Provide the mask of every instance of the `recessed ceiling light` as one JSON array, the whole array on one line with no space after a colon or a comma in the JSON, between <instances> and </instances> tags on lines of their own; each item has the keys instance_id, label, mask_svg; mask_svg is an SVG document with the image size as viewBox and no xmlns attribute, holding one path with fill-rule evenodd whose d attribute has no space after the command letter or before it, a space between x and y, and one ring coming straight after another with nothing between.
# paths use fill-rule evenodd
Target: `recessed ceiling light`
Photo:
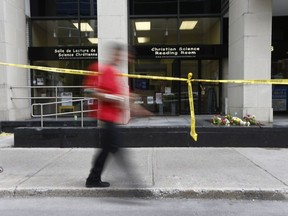
<instances>
[{"instance_id":1,"label":"recessed ceiling light","mask_svg":"<svg viewBox=\"0 0 288 216\"><path fill-rule=\"evenodd\" d=\"M190 30L194 29L198 22L199 21L182 21L180 28L180 30Z\"/></svg>"},{"instance_id":2,"label":"recessed ceiling light","mask_svg":"<svg viewBox=\"0 0 288 216\"><path fill-rule=\"evenodd\" d=\"M142 21L140 22L135 22L135 24L136 30L141 31L146 31L151 29L151 22L149 21L144 21L146 22Z\"/></svg>"},{"instance_id":3,"label":"recessed ceiling light","mask_svg":"<svg viewBox=\"0 0 288 216\"><path fill-rule=\"evenodd\" d=\"M150 38L146 37L137 37L138 43L146 43L150 41Z\"/></svg>"},{"instance_id":4,"label":"recessed ceiling light","mask_svg":"<svg viewBox=\"0 0 288 216\"><path fill-rule=\"evenodd\" d=\"M81 32L92 32L93 30L91 26L90 27L89 23L85 22L82 22L81 24L80 22ZM79 29L79 27L78 23L73 23L74 26L78 29Z\"/></svg>"},{"instance_id":5,"label":"recessed ceiling light","mask_svg":"<svg viewBox=\"0 0 288 216\"><path fill-rule=\"evenodd\" d=\"M89 38L87 39L91 42L90 43L94 44L98 44L98 38Z\"/></svg>"}]
</instances>

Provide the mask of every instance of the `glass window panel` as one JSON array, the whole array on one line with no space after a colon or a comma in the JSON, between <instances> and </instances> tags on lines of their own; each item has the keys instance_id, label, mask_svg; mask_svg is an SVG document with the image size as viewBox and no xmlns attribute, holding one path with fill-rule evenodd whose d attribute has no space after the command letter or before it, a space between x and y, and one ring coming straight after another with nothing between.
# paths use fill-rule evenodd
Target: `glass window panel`
<instances>
[{"instance_id":1,"label":"glass window panel","mask_svg":"<svg viewBox=\"0 0 288 216\"><path fill-rule=\"evenodd\" d=\"M131 45L152 45L156 44L169 45L177 45L177 39L179 33L179 44L200 44L198 45L205 44L209 45L216 44L221 44L221 29L220 25L221 19L219 18L181 18L178 25L177 19L171 18L163 19L165 18L156 18L154 19L131 19L130 27L131 25L130 35ZM197 22L196 26L192 29L187 29L181 30L180 28L182 21L195 21ZM150 22L150 30L137 30L135 23L138 22Z\"/></svg>"},{"instance_id":2,"label":"glass window panel","mask_svg":"<svg viewBox=\"0 0 288 216\"><path fill-rule=\"evenodd\" d=\"M274 79L288 79L288 58L285 59L273 60L271 66L272 64L271 71L271 78Z\"/></svg>"},{"instance_id":3,"label":"glass window panel","mask_svg":"<svg viewBox=\"0 0 288 216\"><path fill-rule=\"evenodd\" d=\"M221 0L180 0L180 14L210 14L221 13Z\"/></svg>"},{"instance_id":4,"label":"glass window panel","mask_svg":"<svg viewBox=\"0 0 288 216\"><path fill-rule=\"evenodd\" d=\"M221 13L221 0L131 0L130 3L130 15L162 15L166 14L169 15L173 15L178 13L178 1L179 1L180 10L180 14L210 14Z\"/></svg>"},{"instance_id":5,"label":"glass window panel","mask_svg":"<svg viewBox=\"0 0 288 216\"><path fill-rule=\"evenodd\" d=\"M221 40L220 39L221 32L220 23L221 22L220 18L182 18L181 20L180 18L179 29L183 21L190 21L198 22L192 30L192 26L187 28L189 29L179 30L180 38L180 44L220 44Z\"/></svg>"},{"instance_id":6,"label":"glass window panel","mask_svg":"<svg viewBox=\"0 0 288 216\"><path fill-rule=\"evenodd\" d=\"M84 46L90 46L97 45L98 43L97 25L97 20L93 19L88 19L90 20L81 20L81 23L84 24L88 25L88 27L84 26L83 25L83 29L81 29L81 45ZM91 26L91 30L90 28Z\"/></svg>"},{"instance_id":7,"label":"glass window panel","mask_svg":"<svg viewBox=\"0 0 288 216\"><path fill-rule=\"evenodd\" d=\"M131 19L131 29L130 33L131 43L134 45L143 45L164 44L162 45L168 44L173 45L177 44L177 19L172 18L170 18L165 19ZM150 25L151 29L149 30L137 30L135 24L137 22L150 22ZM142 37L143 41L140 40Z\"/></svg>"},{"instance_id":8,"label":"glass window panel","mask_svg":"<svg viewBox=\"0 0 288 216\"><path fill-rule=\"evenodd\" d=\"M55 13L56 16L77 16L78 14L78 2L74 0L75 1L67 0L56 0ZM54 1L49 1L49 4L53 5ZM52 10L51 12L53 12Z\"/></svg>"},{"instance_id":9,"label":"glass window panel","mask_svg":"<svg viewBox=\"0 0 288 216\"><path fill-rule=\"evenodd\" d=\"M284 16L282 17L273 17L272 20L272 41L273 45L279 45L277 46L273 48L275 48L274 51L279 51L277 50L278 46L282 47L284 43L287 47L288 29L288 16ZM283 55L279 56L282 57L283 57ZM286 56L285 53L284 56Z\"/></svg>"},{"instance_id":10,"label":"glass window panel","mask_svg":"<svg viewBox=\"0 0 288 216\"><path fill-rule=\"evenodd\" d=\"M81 16L96 16L97 14L97 0L54 0L55 1L47 0L30 0L31 14L32 17L45 16L60 16L77 17L78 15L78 9ZM78 2L79 1L79 5Z\"/></svg>"},{"instance_id":11,"label":"glass window panel","mask_svg":"<svg viewBox=\"0 0 288 216\"><path fill-rule=\"evenodd\" d=\"M97 20L92 19L90 20L81 20L81 23L88 23L92 30L93 31L84 31L84 29L81 31L72 24L74 23L78 23L78 20L36 20L32 21L32 47L67 46L76 46L83 45L87 46L92 45L90 46L96 45L87 40L90 38L97 38ZM81 34L81 39L80 37Z\"/></svg>"},{"instance_id":12,"label":"glass window panel","mask_svg":"<svg viewBox=\"0 0 288 216\"><path fill-rule=\"evenodd\" d=\"M77 22L78 21L68 20L70 21L64 20L49 20L47 21L32 21L32 46L36 47L41 46L39 47L51 46L72 45L72 46L79 45L79 30L78 30L73 26L73 22Z\"/></svg>"},{"instance_id":13,"label":"glass window panel","mask_svg":"<svg viewBox=\"0 0 288 216\"><path fill-rule=\"evenodd\" d=\"M80 0L80 15L83 16L96 16L97 14L97 0Z\"/></svg>"},{"instance_id":14,"label":"glass window panel","mask_svg":"<svg viewBox=\"0 0 288 216\"><path fill-rule=\"evenodd\" d=\"M83 86L83 82L84 76L78 75L65 74L57 73L52 73L43 71L35 70L31 70L32 85L40 87L43 86L57 86L57 97L58 97L57 101L61 101L61 94L65 92L71 93L73 98L83 97L83 88L79 88L73 87L69 88L68 86ZM60 61L34 61L33 65L62 68L73 69L87 69L88 65L93 62L90 60L81 61L69 60L62 60ZM32 97L41 97L38 99L33 99L31 103L40 103L55 102L56 98L49 98L45 99L45 97L56 97L56 88L32 88ZM44 113L47 114L56 112L56 108L55 104L44 106ZM73 102L74 110L79 111L81 107L79 102ZM40 106L34 106L33 114L40 114ZM60 102L57 107L58 110L60 105L61 106Z\"/></svg>"},{"instance_id":15,"label":"glass window panel","mask_svg":"<svg viewBox=\"0 0 288 216\"><path fill-rule=\"evenodd\" d=\"M177 0L133 0L131 1L130 2L130 15L152 15L171 14L177 14Z\"/></svg>"}]
</instances>

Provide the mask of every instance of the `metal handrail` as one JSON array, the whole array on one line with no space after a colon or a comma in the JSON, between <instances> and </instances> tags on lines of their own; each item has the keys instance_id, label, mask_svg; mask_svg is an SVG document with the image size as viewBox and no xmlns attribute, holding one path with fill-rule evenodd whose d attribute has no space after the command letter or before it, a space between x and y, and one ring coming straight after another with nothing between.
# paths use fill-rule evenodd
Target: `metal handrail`
<instances>
[{"instance_id":1,"label":"metal handrail","mask_svg":"<svg viewBox=\"0 0 288 216\"><path fill-rule=\"evenodd\" d=\"M87 101L92 99L95 100L95 98L74 97L73 96L71 100L62 101L64 100L59 101L59 99L63 99L62 97L58 96L59 89L63 89L67 88L71 89L76 88L84 88L88 86L46 86L42 85L44 86L10 86L11 91L14 89L20 88L29 89L55 89L55 96L43 97L15 97L11 96L11 100L18 99L39 100L39 99L43 100L54 99L55 101L56 102L39 103L35 103L31 105L31 116L34 117L40 117L41 119L41 127L43 127L44 122L43 117L55 116L57 121L57 117L60 115L74 114L81 113L81 127L83 127L83 114L89 112L96 111L94 110L85 110L83 109L83 105L84 101ZM79 111L60 113L57 112L58 108L58 104L68 102L79 102L80 100L81 106L81 110ZM56 112L51 114L44 114L43 111L43 107L47 105L54 105L55 103L55 108ZM40 115L36 115L33 113L34 109L33 110L34 106L40 106Z\"/></svg>"},{"instance_id":2,"label":"metal handrail","mask_svg":"<svg viewBox=\"0 0 288 216\"><path fill-rule=\"evenodd\" d=\"M11 86L10 89L17 88L84 88L87 86L45 86L39 85L37 86Z\"/></svg>"},{"instance_id":3,"label":"metal handrail","mask_svg":"<svg viewBox=\"0 0 288 216\"><path fill-rule=\"evenodd\" d=\"M81 113L81 127L84 127L84 113L95 111L98 111L96 110L85 110L83 109L84 101L95 100L95 98L82 98L84 99L72 100L62 101L56 102L40 103L32 104L31 109L32 109L31 114L32 117L40 117L41 119L41 128L43 128L44 124L44 117L48 117L61 115L74 114ZM63 113L58 113L56 108L56 113L48 114L44 114L43 111L43 106L48 105L49 105L58 104L70 102L78 102L80 101L81 103L81 107L80 111L67 112ZM40 106L40 115L35 115L33 112L34 105L35 106Z\"/></svg>"}]
</instances>

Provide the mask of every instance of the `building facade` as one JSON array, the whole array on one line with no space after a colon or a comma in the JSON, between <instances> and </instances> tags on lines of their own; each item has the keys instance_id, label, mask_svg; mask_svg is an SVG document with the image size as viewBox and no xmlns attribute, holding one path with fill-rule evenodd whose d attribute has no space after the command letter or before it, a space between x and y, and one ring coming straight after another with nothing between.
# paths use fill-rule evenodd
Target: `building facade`
<instances>
[{"instance_id":1,"label":"building facade","mask_svg":"<svg viewBox=\"0 0 288 216\"><path fill-rule=\"evenodd\" d=\"M186 77L191 71L194 78L205 79L254 79L287 78L288 74L287 56L288 50L287 42L288 26L287 2L283 0L229 0L148 0L37 0L13 1L3 0L1 4L0 26L4 29L0 35L0 61L4 62L73 69L85 69L93 61L105 62L105 45L112 41L118 41L133 47L135 51L135 61L128 63L128 53L124 56L125 62L120 69L123 73L173 77ZM82 88L76 88L82 85L83 76L55 73L1 66L0 88L3 101L0 106L0 120L19 120L31 118L31 104L55 101L55 97L69 95L74 98L83 97ZM216 84L194 82L193 87L194 104L196 115L226 113L241 116L254 113L259 121L269 122L273 121L273 112L287 112L287 86L256 85ZM122 79L127 93L131 91L138 94L137 102L141 104L156 115L184 115L189 113L187 84L174 81L159 81L144 79ZM58 111L59 107L51 106L44 112L51 113ZM128 111L123 120L125 124L129 119L130 115ZM32 112L39 113L39 108L33 107ZM16 88L20 86L32 86L33 88ZM57 91L46 86L57 86ZM75 109L79 109L79 104L72 104Z\"/></svg>"}]
</instances>

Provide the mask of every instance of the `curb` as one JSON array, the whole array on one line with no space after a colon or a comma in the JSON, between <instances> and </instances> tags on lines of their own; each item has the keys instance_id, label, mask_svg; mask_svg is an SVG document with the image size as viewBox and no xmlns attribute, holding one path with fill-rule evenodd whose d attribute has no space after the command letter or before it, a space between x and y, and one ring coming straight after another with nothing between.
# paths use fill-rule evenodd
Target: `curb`
<instances>
[{"instance_id":1,"label":"curb","mask_svg":"<svg viewBox=\"0 0 288 216\"><path fill-rule=\"evenodd\" d=\"M188 190L176 189L155 189L151 188L139 189L133 189L101 188L97 188L93 189L89 188L61 188L57 189L53 188L47 188L15 189L10 188L6 189L0 189L0 197L128 197L152 199L170 198L187 199L226 199L249 200L288 200L288 190L244 190L246 189L238 190L222 190L220 189L210 190L186 189Z\"/></svg>"}]
</instances>

